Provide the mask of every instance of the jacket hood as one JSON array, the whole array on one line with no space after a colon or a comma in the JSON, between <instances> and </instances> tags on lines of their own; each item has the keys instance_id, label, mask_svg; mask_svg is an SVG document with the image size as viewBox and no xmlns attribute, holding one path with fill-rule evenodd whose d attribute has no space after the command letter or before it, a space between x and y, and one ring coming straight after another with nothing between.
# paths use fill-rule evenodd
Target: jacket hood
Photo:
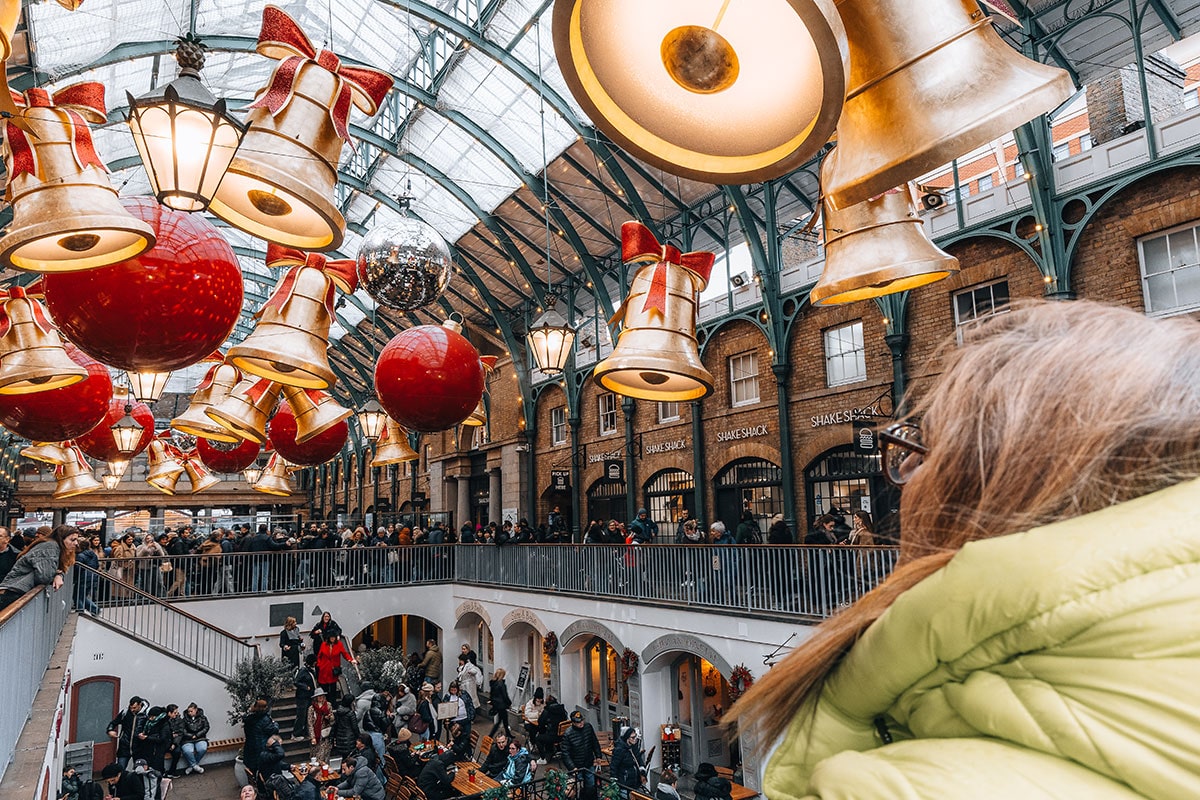
<instances>
[{"instance_id":1,"label":"jacket hood","mask_svg":"<svg viewBox=\"0 0 1200 800\"><path fill-rule=\"evenodd\" d=\"M1191 629L1200 612L1200 538L1195 531L1200 480L1194 480L1104 510L1018 534L967 544L945 567L902 595L867 631L828 678L815 706L798 716L769 762L764 793L773 800L826 796L963 797L1012 797L1171 798L1200 796L1200 757L1191 743L1200 724L1200 640ZM895 743L881 748L875 721L885 724Z\"/></svg>"}]
</instances>

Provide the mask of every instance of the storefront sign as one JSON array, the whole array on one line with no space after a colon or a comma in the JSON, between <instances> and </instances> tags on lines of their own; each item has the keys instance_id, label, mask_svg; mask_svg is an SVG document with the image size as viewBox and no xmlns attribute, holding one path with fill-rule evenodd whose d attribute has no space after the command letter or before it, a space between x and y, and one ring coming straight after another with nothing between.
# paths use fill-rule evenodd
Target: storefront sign
<instances>
[{"instance_id":1,"label":"storefront sign","mask_svg":"<svg viewBox=\"0 0 1200 800\"><path fill-rule=\"evenodd\" d=\"M815 428L825 426L852 422L857 420L877 418L886 416L881 411L878 403L864 407L845 409L834 412L811 417L811 427Z\"/></svg>"},{"instance_id":2,"label":"storefront sign","mask_svg":"<svg viewBox=\"0 0 1200 800\"><path fill-rule=\"evenodd\" d=\"M613 452L601 453L594 453L588 456L587 460L589 464L593 464L615 459L623 459L625 454L621 451L611 451Z\"/></svg>"},{"instance_id":3,"label":"storefront sign","mask_svg":"<svg viewBox=\"0 0 1200 800\"><path fill-rule=\"evenodd\" d=\"M717 442L724 442L750 438L755 438L769 435L769 431L766 425L758 425L738 428L717 432Z\"/></svg>"},{"instance_id":4,"label":"storefront sign","mask_svg":"<svg viewBox=\"0 0 1200 800\"><path fill-rule=\"evenodd\" d=\"M649 455L669 452L686 449L688 446L688 440L684 439L680 439L672 441L645 445L644 450L645 454Z\"/></svg>"},{"instance_id":5,"label":"storefront sign","mask_svg":"<svg viewBox=\"0 0 1200 800\"><path fill-rule=\"evenodd\" d=\"M570 491L570 472L565 470L551 470L551 482L550 487L553 491L562 492Z\"/></svg>"},{"instance_id":6,"label":"storefront sign","mask_svg":"<svg viewBox=\"0 0 1200 800\"><path fill-rule=\"evenodd\" d=\"M624 481L624 476L623 471L624 465L623 461L613 460L605 461L605 470L604 474L606 479L610 481Z\"/></svg>"},{"instance_id":7,"label":"storefront sign","mask_svg":"<svg viewBox=\"0 0 1200 800\"><path fill-rule=\"evenodd\" d=\"M853 445L855 452L864 453L875 453L878 448L877 436L874 426L863 424L855 424L853 428Z\"/></svg>"}]
</instances>

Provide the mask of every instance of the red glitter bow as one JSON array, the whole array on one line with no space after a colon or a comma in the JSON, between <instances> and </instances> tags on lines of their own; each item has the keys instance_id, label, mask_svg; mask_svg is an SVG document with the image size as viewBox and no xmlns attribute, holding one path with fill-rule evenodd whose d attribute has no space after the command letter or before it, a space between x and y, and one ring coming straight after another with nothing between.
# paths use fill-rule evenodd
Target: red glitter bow
<instances>
[{"instance_id":1,"label":"red glitter bow","mask_svg":"<svg viewBox=\"0 0 1200 800\"><path fill-rule=\"evenodd\" d=\"M646 226L636 221L630 221L623 224L621 229L622 249L622 259L624 263L657 262L650 290L642 310L658 309L661 313L665 313L667 289L667 264L685 267L701 279L702 285L706 285L715 261L715 255L710 252L698 251L682 253L672 245L662 245Z\"/></svg>"},{"instance_id":2,"label":"red glitter bow","mask_svg":"<svg viewBox=\"0 0 1200 800\"><path fill-rule=\"evenodd\" d=\"M268 247L266 262L268 267L290 267L272 295L255 316L260 317L268 309L280 310L290 299L300 272L304 269L315 269L321 271L328 280L324 300L324 304L331 316L334 314L334 285L351 294L357 287L356 262L348 259L331 260L318 253L307 253L271 243Z\"/></svg>"},{"instance_id":3,"label":"red glitter bow","mask_svg":"<svg viewBox=\"0 0 1200 800\"><path fill-rule=\"evenodd\" d=\"M27 300L30 305L32 321L44 333L48 334L57 329L49 318L43 305L34 298L43 296L42 283L40 278L28 287L13 286L0 290L0 337L5 336L11 329L12 325L8 310L8 302L18 300Z\"/></svg>"},{"instance_id":4,"label":"red glitter bow","mask_svg":"<svg viewBox=\"0 0 1200 800\"><path fill-rule=\"evenodd\" d=\"M203 378L197 386L195 391L199 391L211 387L214 381L216 373L221 366L225 366L225 363L218 363L210 367ZM240 370L239 370L231 364L229 366L235 369L236 381L240 381L242 377ZM219 356L219 353L214 353L214 356ZM207 359L203 361L211 360L212 356Z\"/></svg>"},{"instance_id":5,"label":"red glitter bow","mask_svg":"<svg viewBox=\"0 0 1200 800\"><path fill-rule=\"evenodd\" d=\"M88 166L96 166L107 173L107 169L96 152L88 123L102 124L107 118L103 84L95 82L82 82L65 88L51 95L43 89L31 88L23 94L11 91L11 100L20 108L56 108L66 115L64 123L71 131L72 150L75 162L81 170ZM10 121L5 126L5 134L11 155L10 181L21 174L32 174L43 180L47 179L39 173L35 152L22 128Z\"/></svg>"},{"instance_id":6,"label":"red glitter bow","mask_svg":"<svg viewBox=\"0 0 1200 800\"><path fill-rule=\"evenodd\" d=\"M318 51L295 21L281 9L269 5L264 8L257 50L262 55L280 61L265 92L249 108L266 108L274 116L288 105L295 92L295 81L304 63L313 63L339 77L336 100L330 110L330 118L338 136L352 145L347 127L351 102L368 115L374 115L393 84L393 78L384 72L368 68L343 66L338 55L323 49Z\"/></svg>"}]
</instances>

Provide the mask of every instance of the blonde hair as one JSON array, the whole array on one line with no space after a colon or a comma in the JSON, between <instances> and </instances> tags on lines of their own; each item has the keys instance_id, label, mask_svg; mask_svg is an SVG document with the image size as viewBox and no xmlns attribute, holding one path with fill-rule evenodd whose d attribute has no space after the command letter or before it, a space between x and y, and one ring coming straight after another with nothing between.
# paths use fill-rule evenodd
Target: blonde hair
<instances>
[{"instance_id":1,"label":"blonde hair","mask_svg":"<svg viewBox=\"0 0 1200 800\"><path fill-rule=\"evenodd\" d=\"M904 489L900 513L902 534L898 567L881 585L817 628L813 636L755 684L728 713L726 722L740 727L754 725L767 742L776 740L806 705L810 710L828 675L858 638L902 593L945 565L966 542L1014 533L1102 509L1200 475L1200 324L1185 318L1157 320L1131 310L1079 301L1023 305L990 321L963 347L947 355L945 370L908 416L920 422L929 452Z\"/></svg>"},{"instance_id":2,"label":"blonde hair","mask_svg":"<svg viewBox=\"0 0 1200 800\"><path fill-rule=\"evenodd\" d=\"M494 679L503 680L506 676L506 671L502 668L497 668L494 673Z\"/></svg>"}]
</instances>

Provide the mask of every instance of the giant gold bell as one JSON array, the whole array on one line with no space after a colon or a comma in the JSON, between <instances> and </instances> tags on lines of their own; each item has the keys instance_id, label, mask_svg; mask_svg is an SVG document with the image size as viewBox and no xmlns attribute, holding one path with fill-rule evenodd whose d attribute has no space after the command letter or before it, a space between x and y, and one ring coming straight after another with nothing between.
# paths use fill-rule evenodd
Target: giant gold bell
<instances>
[{"instance_id":1,"label":"giant gold bell","mask_svg":"<svg viewBox=\"0 0 1200 800\"><path fill-rule=\"evenodd\" d=\"M337 381L327 359L328 339L332 316L325 303L331 280L321 269L310 267L293 268L294 279L287 297L279 303L269 303L261 309L259 321L250 336L229 350L227 360L245 372L283 384L305 388L325 389ZM277 294L290 276L285 274L276 290Z\"/></svg>"},{"instance_id":2,"label":"giant gold bell","mask_svg":"<svg viewBox=\"0 0 1200 800\"><path fill-rule=\"evenodd\" d=\"M290 496L292 492L289 465L275 452L271 457L259 480L251 487L255 490L267 494L281 496Z\"/></svg>"},{"instance_id":3,"label":"giant gold bell","mask_svg":"<svg viewBox=\"0 0 1200 800\"><path fill-rule=\"evenodd\" d=\"M835 209L846 208L901 185L1007 133L1040 114L1050 111L1070 97L1073 87L1068 72L1027 59L1002 40L976 0L930 0L917 8L900 0L842 0L837 4L850 44L850 87L837 129L838 148L827 157L833 164L821 190Z\"/></svg>"},{"instance_id":4,"label":"giant gold bell","mask_svg":"<svg viewBox=\"0 0 1200 800\"><path fill-rule=\"evenodd\" d=\"M82 452L77 446L72 445L68 450L70 457L68 461L56 467L55 474L57 483L53 495L55 499L67 498L92 492L102 488L103 484L94 477L93 473Z\"/></svg>"},{"instance_id":5,"label":"giant gold bell","mask_svg":"<svg viewBox=\"0 0 1200 800\"><path fill-rule=\"evenodd\" d=\"M666 303L662 313L644 308L658 264L645 264L635 274L625 306L623 328L613 352L595 367L594 376L604 387L619 394L639 399L667 402L694 400L705 397L713 390L713 378L700 359L695 329L698 308L697 298L704 285L702 279L691 271L677 265L667 265Z\"/></svg>"},{"instance_id":6,"label":"giant gold bell","mask_svg":"<svg viewBox=\"0 0 1200 800\"><path fill-rule=\"evenodd\" d=\"M280 385L267 379L250 376L240 381L227 398L216 406L205 410L208 416L241 440L250 440L263 445L267 440L266 425L278 402L281 389Z\"/></svg>"},{"instance_id":7,"label":"giant gold bell","mask_svg":"<svg viewBox=\"0 0 1200 800\"><path fill-rule=\"evenodd\" d=\"M825 265L820 279L811 291L810 298L814 305L842 304L908 290L945 278L959 270L958 260L937 248L929 238L918 212L916 185L910 184L839 211L826 204L822 213L825 241Z\"/></svg>"},{"instance_id":8,"label":"giant gold bell","mask_svg":"<svg viewBox=\"0 0 1200 800\"><path fill-rule=\"evenodd\" d=\"M461 424L465 426L478 427L487 424L487 413L485 405L485 400L482 395L475 408L471 413ZM498 358L495 356L481 356L480 360L484 367L485 371L485 376L490 374L495 368Z\"/></svg>"},{"instance_id":9,"label":"giant gold bell","mask_svg":"<svg viewBox=\"0 0 1200 800\"><path fill-rule=\"evenodd\" d=\"M175 486L180 476L185 473L185 468L170 450L162 439L156 438L151 441L148 450L149 471L146 482L158 490L171 495L175 494Z\"/></svg>"},{"instance_id":10,"label":"giant gold bell","mask_svg":"<svg viewBox=\"0 0 1200 800\"><path fill-rule=\"evenodd\" d=\"M388 417L383 435L379 439L375 455L370 463L370 467L382 467L392 464L418 460L420 456L410 445L407 431L398 423Z\"/></svg>"},{"instance_id":11,"label":"giant gold bell","mask_svg":"<svg viewBox=\"0 0 1200 800\"><path fill-rule=\"evenodd\" d=\"M0 394L26 394L50 390L81 382L89 373L67 355L58 333L50 323L45 311L36 299L26 296L22 290L14 287L0 312L0 323L8 327L0 338Z\"/></svg>"},{"instance_id":12,"label":"giant gold bell","mask_svg":"<svg viewBox=\"0 0 1200 800\"><path fill-rule=\"evenodd\" d=\"M194 393L187 409L180 415L171 420L170 427L193 436L223 442L237 442L241 440L207 415L207 410L217 405L227 398L241 378L239 370L230 364L222 363L210 368Z\"/></svg>"},{"instance_id":13,"label":"giant gold bell","mask_svg":"<svg viewBox=\"0 0 1200 800\"><path fill-rule=\"evenodd\" d=\"M184 460L183 465L191 486L191 493L195 494L203 491L221 482L198 458L190 457Z\"/></svg>"},{"instance_id":14,"label":"giant gold bell","mask_svg":"<svg viewBox=\"0 0 1200 800\"><path fill-rule=\"evenodd\" d=\"M284 385L282 389L283 394L294 414L297 430L296 443L303 443L319 435L352 415L353 411L341 406L325 391L313 389L305 389Z\"/></svg>"},{"instance_id":15,"label":"giant gold bell","mask_svg":"<svg viewBox=\"0 0 1200 800\"><path fill-rule=\"evenodd\" d=\"M64 464L71 460L72 456L71 450L62 443L35 442L20 451L20 455L27 458L45 463L56 465Z\"/></svg>"}]
</instances>

